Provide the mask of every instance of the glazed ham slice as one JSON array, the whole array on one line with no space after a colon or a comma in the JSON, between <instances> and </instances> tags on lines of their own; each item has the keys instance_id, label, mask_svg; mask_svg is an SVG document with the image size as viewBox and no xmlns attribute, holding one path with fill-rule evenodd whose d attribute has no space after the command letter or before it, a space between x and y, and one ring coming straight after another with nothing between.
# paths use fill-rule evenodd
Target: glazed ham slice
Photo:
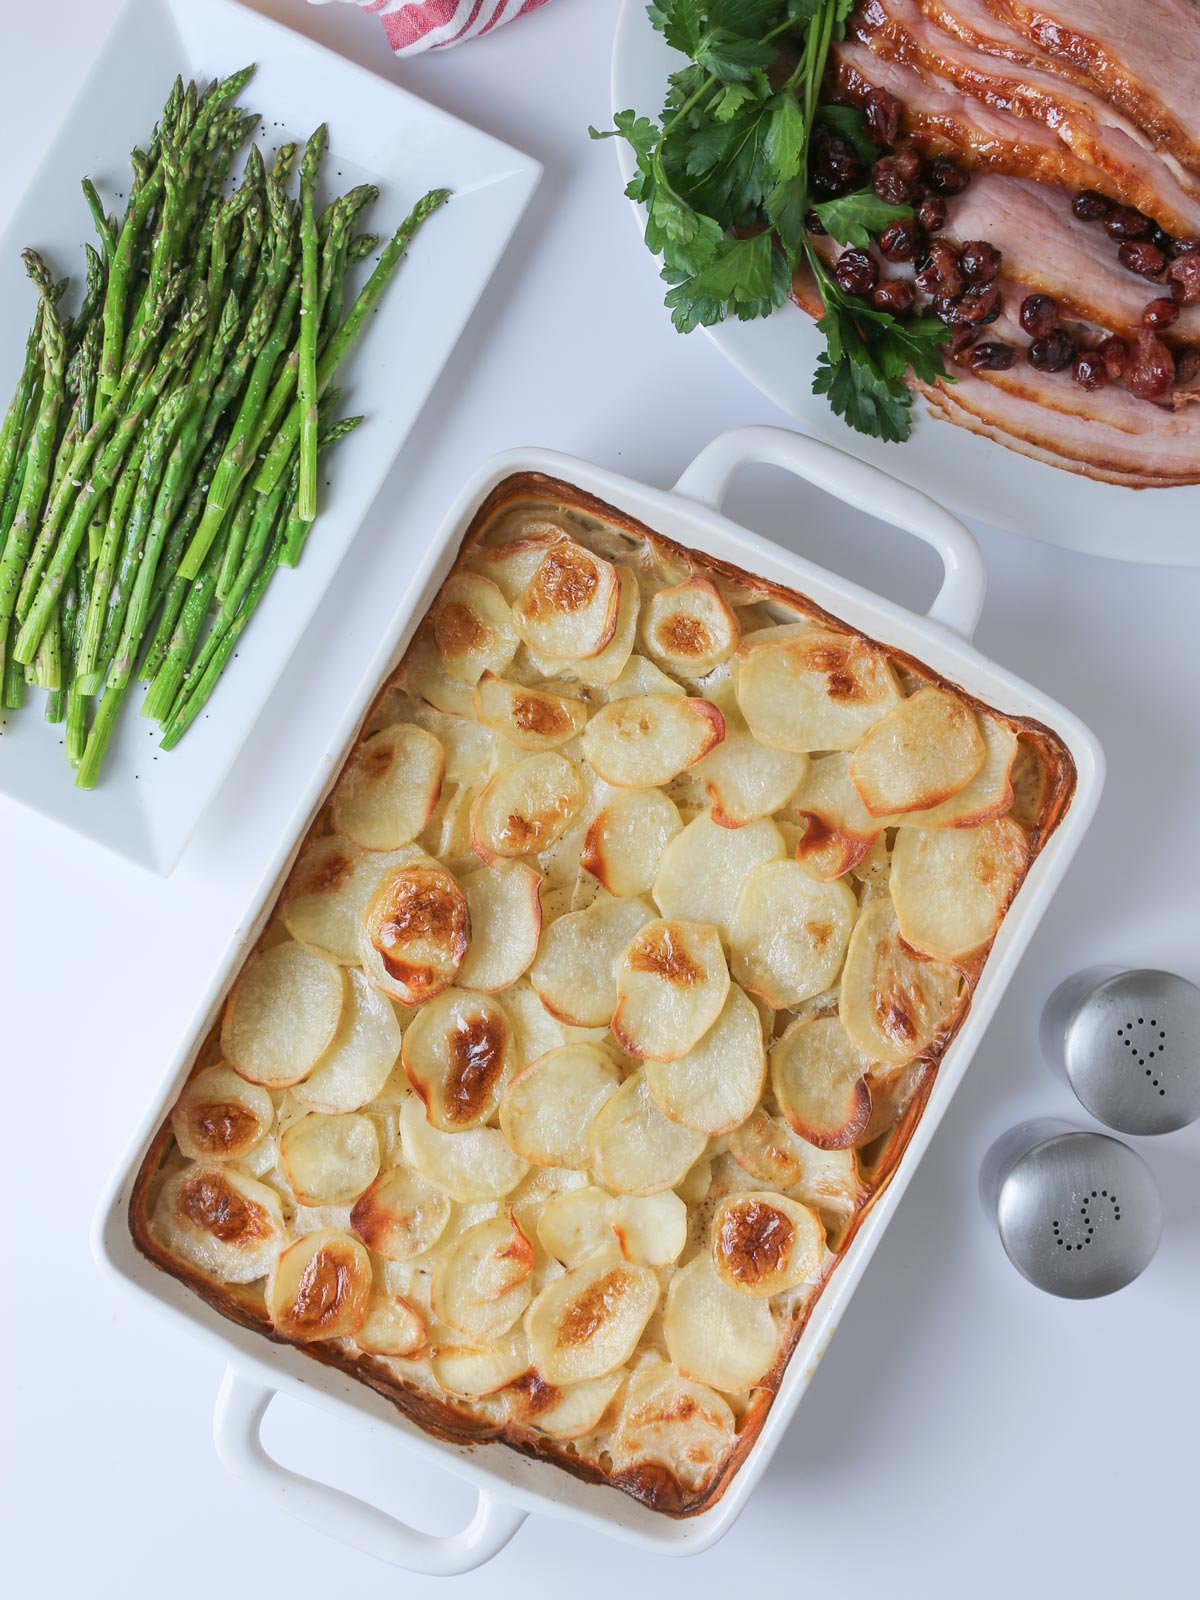
<instances>
[{"instance_id":1,"label":"glazed ham slice","mask_svg":"<svg viewBox=\"0 0 1200 1600\"><path fill-rule=\"evenodd\" d=\"M1022 37L1078 74L1084 74L1107 97L1194 170L1200 171L1200 9L1195 0L1037 0L986 0L990 11Z\"/></svg>"},{"instance_id":2,"label":"glazed ham slice","mask_svg":"<svg viewBox=\"0 0 1200 1600\"><path fill-rule=\"evenodd\" d=\"M854 36L886 65L911 68L914 80L899 97L913 120L935 115L941 124L956 117L966 137L963 153L985 163L1016 172L1029 159L1028 146L1036 145L1040 176L1056 177L1079 188L1091 187L1156 218L1170 233L1200 233L1200 180L1155 152L1145 134L1088 90L1075 87L1058 76L1030 68L1019 71L958 40L930 20L914 0L861 0L852 22ZM1018 165L1006 169L996 139L1009 143ZM1031 140L1032 130L1039 125L1047 140ZM1061 159L1055 162L1055 145L1063 146Z\"/></svg>"}]
</instances>

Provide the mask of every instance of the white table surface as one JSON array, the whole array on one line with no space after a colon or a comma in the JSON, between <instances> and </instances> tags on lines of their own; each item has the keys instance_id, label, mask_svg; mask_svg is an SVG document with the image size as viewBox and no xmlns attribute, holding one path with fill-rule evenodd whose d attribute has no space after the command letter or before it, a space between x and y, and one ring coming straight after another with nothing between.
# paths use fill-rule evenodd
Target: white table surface
<instances>
[{"instance_id":1,"label":"white table surface","mask_svg":"<svg viewBox=\"0 0 1200 1600\"><path fill-rule=\"evenodd\" d=\"M434 1591L435 1582L396 1575L269 1510L226 1476L212 1450L209 1421L222 1367L214 1354L115 1295L93 1268L86 1235L94 1205L226 943L326 731L394 607L388 568L439 519L464 476L486 454L521 443L554 446L666 485L710 437L738 423L785 421L700 337L673 333L620 190L611 149L588 143L585 124L608 117L609 47L617 0L558 0L519 25L453 53L396 64L375 21L346 7L257 0L266 9L543 160L547 173L521 231L250 744L172 879L162 882L0 802L0 990L3 994L3 1448L0 1452L0 1583L11 1596L231 1596ZM1200 670L1200 574L1103 563L980 529L992 578L979 644L1084 716L1106 746L1110 778L1100 812L754 1501L722 1546L679 1568L551 1521L531 1519L491 1567L457 1582L462 1595L650 1596L684 1583L705 1597L774 1578L807 1593L991 1597L1186 1592L1193 1585L1200 1330L1200 1128L1140 1145L1163 1185L1167 1225L1161 1251L1141 1281L1108 1301L1069 1304L1037 1293L1010 1268L976 1195L980 1161L993 1139L1015 1122L1043 1114L1088 1122L1039 1055L1036 1026L1045 997L1063 976L1098 961L1168 967L1200 981ZM40 125L61 115L116 11L116 0L8 5L0 59L0 214L26 184ZM285 1399L272 1408L264 1438L280 1457L441 1532L461 1524L471 1499L462 1485L414 1467L388 1429L352 1426ZM738 487L731 511L751 525L910 604L928 603L936 576L926 550L851 515L799 504L789 479L763 469Z\"/></svg>"}]
</instances>

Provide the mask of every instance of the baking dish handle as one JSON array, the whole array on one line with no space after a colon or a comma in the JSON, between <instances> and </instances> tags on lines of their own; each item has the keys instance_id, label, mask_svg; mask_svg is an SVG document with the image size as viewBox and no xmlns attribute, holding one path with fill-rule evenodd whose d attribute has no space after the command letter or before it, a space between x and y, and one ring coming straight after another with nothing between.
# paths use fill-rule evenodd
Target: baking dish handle
<instances>
[{"instance_id":1,"label":"baking dish handle","mask_svg":"<svg viewBox=\"0 0 1200 1600\"><path fill-rule=\"evenodd\" d=\"M980 547L965 525L931 498L882 471L830 445L779 427L752 426L733 430L716 438L695 458L676 483L675 492L720 511L734 477L745 465L760 464L778 465L873 517L912 533L938 551L945 569L942 585L928 613L929 618L970 640L981 613L986 589L986 571Z\"/></svg>"},{"instance_id":2,"label":"baking dish handle","mask_svg":"<svg viewBox=\"0 0 1200 1600\"><path fill-rule=\"evenodd\" d=\"M526 1513L498 1500L481 1488L472 1522L455 1534L440 1538L420 1532L387 1513L347 1493L284 1468L267 1453L261 1441L261 1425L276 1391L231 1367L227 1368L214 1411L214 1438L219 1459L235 1477L257 1489L284 1512L330 1536L387 1563L427 1576L454 1576L479 1568L502 1550L524 1521Z\"/></svg>"}]
</instances>

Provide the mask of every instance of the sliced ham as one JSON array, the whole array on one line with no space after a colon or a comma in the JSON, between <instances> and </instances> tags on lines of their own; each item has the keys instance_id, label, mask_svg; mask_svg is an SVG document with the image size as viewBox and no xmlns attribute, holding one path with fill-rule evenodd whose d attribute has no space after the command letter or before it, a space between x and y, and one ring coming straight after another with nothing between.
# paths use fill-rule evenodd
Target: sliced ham
<instances>
[{"instance_id":1,"label":"sliced ham","mask_svg":"<svg viewBox=\"0 0 1200 1600\"><path fill-rule=\"evenodd\" d=\"M1037 0L986 0L990 10L1038 48L1089 78L1106 96L1190 166L1200 171L1200 16L1196 0Z\"/></svg>"},{"instance_id":2,"label":"sliced ham","mask_svg":"<svg viewBox=\"0 0 1200 1600\"><path fill-rule=\"evenodd\" d=\"M979 142L969 131L976 124L990 142L999 134L1017 148L1029 145L1031 128L1039 123L1050 139L1043 147L1043 176L1054 176L1053 145L1061 143L1067 160L1057 164L1064 182L1083 177L1076 187L1093 187L1152 216L1173 234L1200 232L1200 180L1156 153L1145 134L1087 89L1077 88L1058 76L1031 68L1018 70L957 39L930 19L914 0L861 0L852 22L853 35L886 63L910 67L923 92L911 85L909 94L900 96L910 114L918 117L937 108L942 115L956 115L968 130L967 151Z\"/></svg>"}]
</instances>

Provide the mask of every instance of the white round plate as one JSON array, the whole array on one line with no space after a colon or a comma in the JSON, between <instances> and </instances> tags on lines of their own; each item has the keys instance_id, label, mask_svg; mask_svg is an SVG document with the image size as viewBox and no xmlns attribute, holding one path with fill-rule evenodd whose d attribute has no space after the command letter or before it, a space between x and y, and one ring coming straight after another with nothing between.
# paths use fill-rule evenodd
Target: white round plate
<instances>
[{"instance_id":1,"label":"white round plate","mask_svg":"<svg viewBox=\"0 0 1200 1600\"><path fill-rule=\"evenodd\" d=\"M1150 564L1200 566L1200 485L1140 491L1102 483L1042 464L934 418L918 400L911 439L903 445L888 444L853 431L833 414L823 397L812 395L811 381L821 343L811 320L791 302L763 320L727 322L705 331L722 353L752 383L812 435L879 466L967 517L1084 553ZM613 111L632 108L658 119L668 75L684 60L650 27L643 0L625 0L617 25L612 72ZM627 143L614 140L625 181L632 175L633 162ZM640 207L634 207L640 234L645 223Z\"/></svg>"}]
</instances>

